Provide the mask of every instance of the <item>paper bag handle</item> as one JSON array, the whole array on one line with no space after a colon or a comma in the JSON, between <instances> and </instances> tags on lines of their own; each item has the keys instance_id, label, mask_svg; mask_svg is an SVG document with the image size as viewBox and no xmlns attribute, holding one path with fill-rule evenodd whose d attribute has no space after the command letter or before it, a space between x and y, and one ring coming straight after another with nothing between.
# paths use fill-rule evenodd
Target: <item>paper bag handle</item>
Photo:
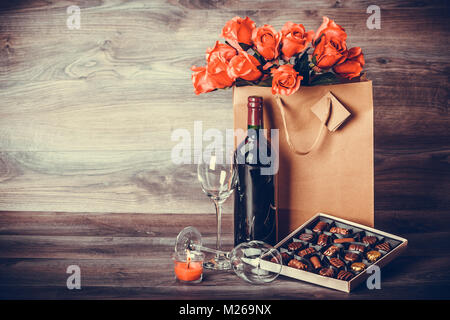
<instances>
[{"instance_id":1,"label":"paper bag handle","mask_svg":"<svg viewBox=\"0 0 450 320\"><path fill-rule=\"evenodd\" d=\"M327 110L326 115L323 122L321 120L321 125L318 133L312 145L307 150L303 151L297 149L293 144L290 138L289 132L287 126L286 118L284 109L284 105L279 95L276 95L275 98L277 102L278 107L279 107L282 118L283 126L287 142L291 150L298 155L307 155L318 145L319 141L329 119L331 111L331 100L328 96L328 106Z\"/></svg>"}]
</instances>

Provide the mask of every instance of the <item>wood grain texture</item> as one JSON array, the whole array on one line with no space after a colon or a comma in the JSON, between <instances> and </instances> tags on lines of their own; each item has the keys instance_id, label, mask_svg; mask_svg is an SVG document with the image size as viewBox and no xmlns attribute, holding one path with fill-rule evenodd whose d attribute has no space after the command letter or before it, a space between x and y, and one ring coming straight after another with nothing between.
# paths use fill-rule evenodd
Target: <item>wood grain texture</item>
<instances>
[{"instance_id":1,"label":"wood grain texture","mask_svg":"<svg viewBox=\"0 0 450 320\"><path fill-rule=\"evenodd\" d=\"M450 235L449 230L418 233L399 233L410 241L407 251L382 270L382 290L369 290L363 284L350 294L344 293L283 277L266 286L252 286L241 280L231 272L219 272L207 271L201 285L187 287L176 283L173 276L171 256L176 235L181 228L193 222L205 237L205 245L214 246L214 215L178 215L176 220L171 215L29 212L3 212L0 219L0 299L23 298L34 299L252 299L450 299L450 271L443 267L450 263L450 247L448 241L441 241ZM67 275L66 268L70 265L80 265L82 290L67 290L66 285ZM224 222L224 241L226 249L232 245L232 227L230 215L226 215Z\"/></svg>"},{"instance_id":2,"label":"wood grain texture","mask_svg":"<svg viewBox=\"0 0 450 320\"><path fill-rule=\"evenodd\" d=\"M448 74L450 70L447 26L449 10L447 1L380 1L382 25L381 30L368 30L366 25L368 1L255 1L233 0L215 1L187 0L123 1L119 0L91 1L34 1L4 1L0 7L0 210L88 212L205 213L210 211L210 203L199 191L194 168L170 163L170 151L176 143L170 139L174 128L184 128L193 133L193 121L203 121L204 128L232 129L231 90L226 90L195 97L190 80L190 65L203 65L204 50L214 44L224 23L235 15L250 15L258 24L269 23L280 29L286 21L302 22L309 30L317 28L323 15L328 15L346 27L350 45L363 47L367 73L374 84L375 178L376 212L394 212L408 216L411 209L419 214L428 209L431 216L448 208L450 138L448 108ZM66 27L67 7L73 3L81 7L81 30L70 30ZM225 212L232 212L229 203Z\"/></svg>"}]
</instances>

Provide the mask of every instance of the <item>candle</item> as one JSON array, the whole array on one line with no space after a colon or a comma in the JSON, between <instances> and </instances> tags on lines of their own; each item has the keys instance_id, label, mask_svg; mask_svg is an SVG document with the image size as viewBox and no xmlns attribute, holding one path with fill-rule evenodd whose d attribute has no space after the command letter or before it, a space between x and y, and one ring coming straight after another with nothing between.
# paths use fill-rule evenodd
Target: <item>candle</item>
<instances>
[{"instance_id":1,"label":"candle","mask_svg":"<svg viewBox=\"0 0 450 320\"><path fill-rule=\"evenodd\" d=\"M174 271L177 279L182 282L195 283L201 282L202 278L204 254L200 252L191 252L187 249L186 252L174 254Z\"/></svg>"}]
</instances>

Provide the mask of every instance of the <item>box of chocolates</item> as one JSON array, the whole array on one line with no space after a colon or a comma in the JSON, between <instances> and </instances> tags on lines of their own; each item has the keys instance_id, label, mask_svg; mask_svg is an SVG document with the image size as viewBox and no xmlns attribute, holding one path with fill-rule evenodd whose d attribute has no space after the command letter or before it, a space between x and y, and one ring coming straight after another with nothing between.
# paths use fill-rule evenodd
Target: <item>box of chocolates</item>
<instances>
[{"instance_id":1,"label":"box of chocolates","mask_svg":"<svg viewBox=\"0 0 450 320\"><path fill-rule=\"evenodd\" d=\"M283 265L281 274L290 277L345 292L349 292L369 277L370 266L375 265L382 267L391 261L407 247L407 240L403 238L323 213L318 213L304 224L290 234L275 246L281 252Z\"/></svg>"}]
</instances>

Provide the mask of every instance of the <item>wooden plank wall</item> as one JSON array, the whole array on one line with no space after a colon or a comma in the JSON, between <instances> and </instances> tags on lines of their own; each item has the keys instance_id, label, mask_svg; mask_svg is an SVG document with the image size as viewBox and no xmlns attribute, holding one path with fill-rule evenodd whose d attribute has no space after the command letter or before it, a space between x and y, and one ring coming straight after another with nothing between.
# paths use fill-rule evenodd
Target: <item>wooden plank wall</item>
<instances>
[{"instance_id":1,"label":"wooden plank wall","mask_svg":"<svg viewBox=\"0 0 450 320\"><path fill-rule=\"evenodd\" d=\"M182 0L123 1L119 0L89 1L23 1L1 2L0 12L0 210L88 212L193 213L212 213L212 206L201 192L196 179L195 166L173 164L170 160L171 148L177 143L171 141L171 132L178 127L193 131L193 121L203 121L203 128L232 128L231 89L202 96L194 96L190 79L190 65L203 65L205 47L213 45L226 21L237 15L251 17L259 25L267 23L279 29L288 20L302 23L309 29L317 29L324 14L346 27L350 45L364 48L368 77L374 81L376 209L379 216L399 217L404 213L411 218L411 211L432 216L445 215L449 206L450 138L448 109L449 39L449 9L447 1L342 1L318 0L314 1ZM367 7L372 4L381 6L381 30L370 30L366 27ZM77 4L81 9L81 29L68 30L66 8ZM230 201L225 212L231 212Z\"/></svg>"}]
</instances>

